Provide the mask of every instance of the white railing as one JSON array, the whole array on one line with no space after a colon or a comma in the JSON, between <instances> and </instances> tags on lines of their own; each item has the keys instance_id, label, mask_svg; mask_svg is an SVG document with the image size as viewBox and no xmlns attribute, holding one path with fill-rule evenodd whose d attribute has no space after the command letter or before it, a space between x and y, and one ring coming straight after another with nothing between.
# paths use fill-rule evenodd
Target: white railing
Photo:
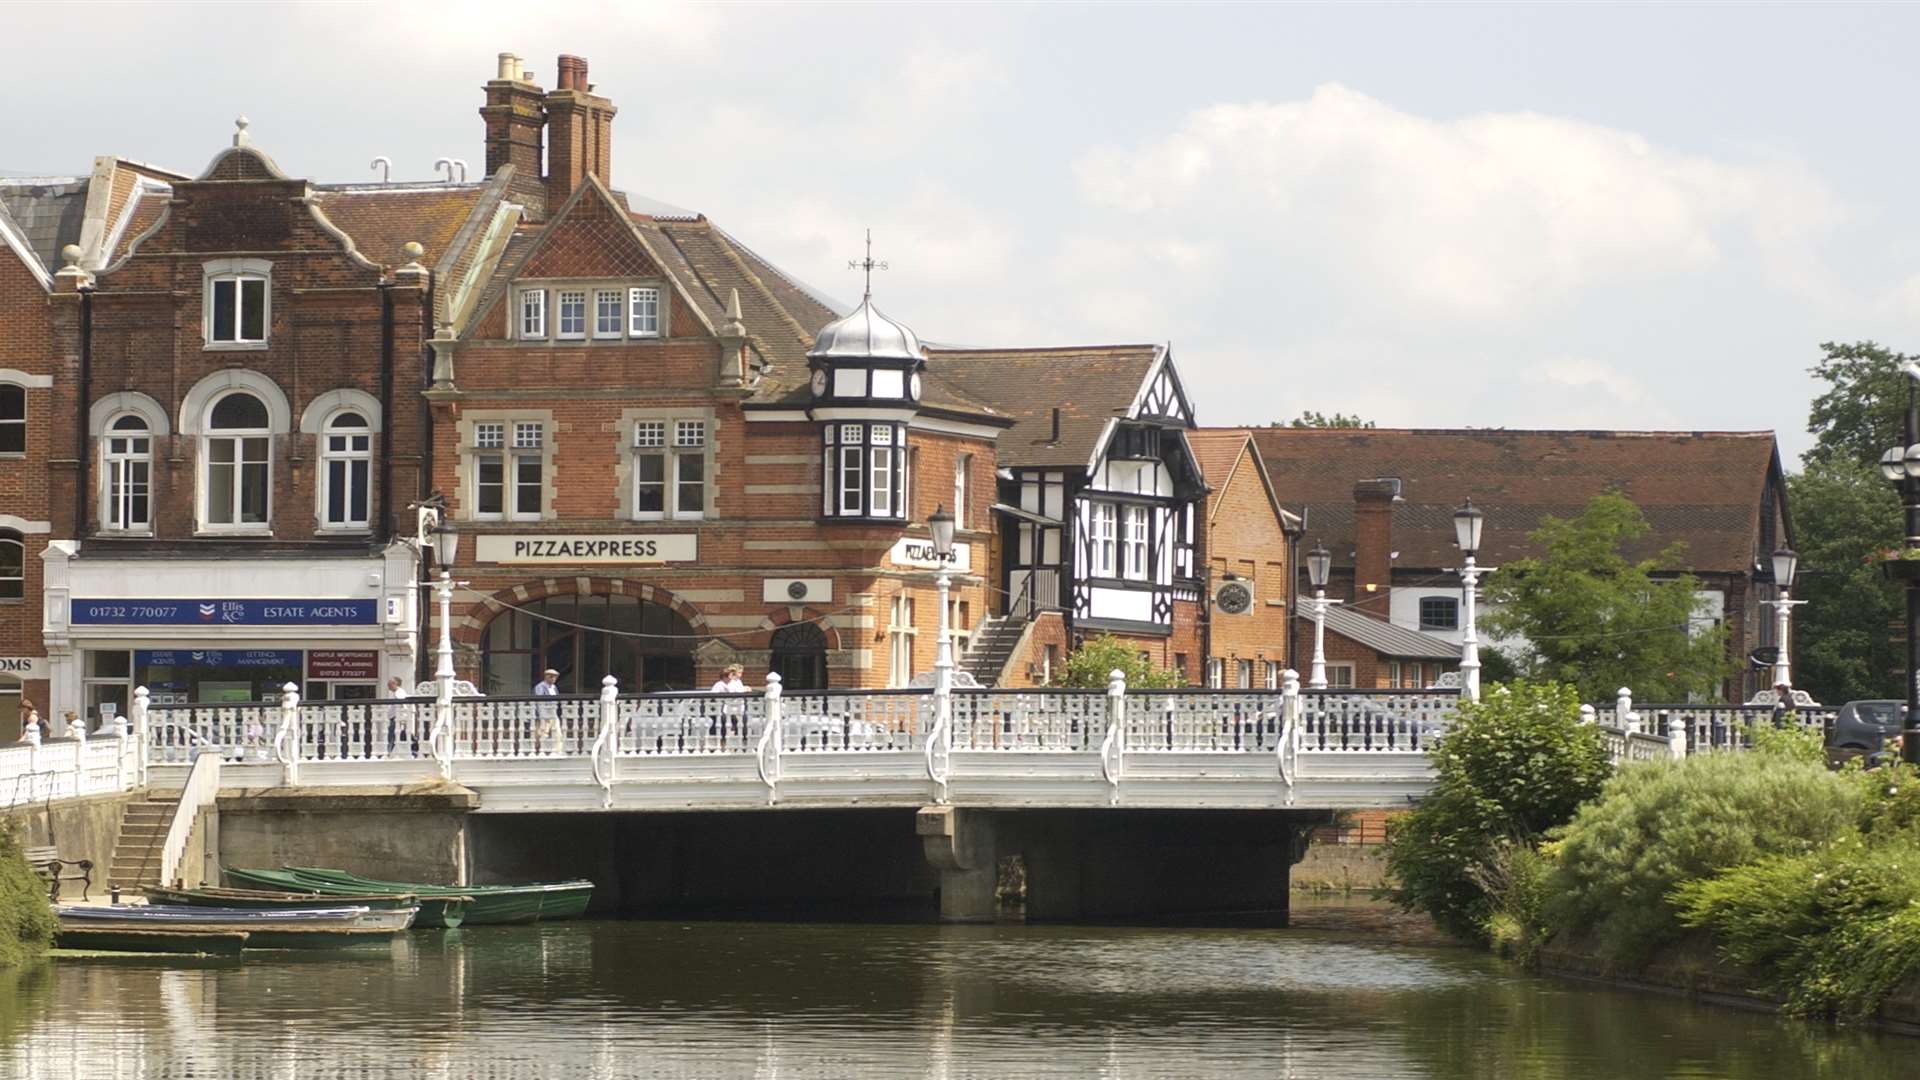
<instances>
[{"instance_id":1,"label":"white railing","mask_svg":"<svg viewBox=\"0 0 1920 1080\"><path fill-rule=\"evenodd\" d=\"M162 848L159 881L163 885L171 885L179 880L179 870L196 821L201 810L214 802L219 790L222 758L216 753L202 753L194 759L173 814Z\"/></svg>"},{"instance_id":2,"label":"white railing","mask_svg":"<svg viewBox=\"0 0 1920 1080\"><path fill-rule=\"evenodd\" d=\"M596 697L456 698L448 706L420 699L301 703L290 686L279 705L170 706L147 709L147 750L174 784L195 755L218 755L231 766L230 784L296 785L401 784L441 777L499 792L521 784L527 796L501 796L501 809L593 790L602 809L648 797L679 808L735 799L741 782L756 785L767 803L799 798L946 802L956 788L988 801L1085 798L1084 781L1101 785L1108 803L1125 803L1129 791L1165 790L1164 799L1184 798L1194 782L1236 792L1231 805L1293 797L1301 783L1360 785L1368 802L1403 802L1431 781L1423 751L1445 730L1457 691L1301 692L1295 679L1283 691L1129 690L1117 673L1106 690L1018 689L783 691L771 683L765 693L661 693L622 698L610 679Z\"/></svg>"},{"instance_id":3,"label":"white railing","mask_svg":"<svg viewBox=\"0 0 1920 1080\"><path fill-rule=\"evenodd\" d=\"M1753 728L1783 721L1823 735L1830 731L1839 711L1836 707L1799 705L1777 716L1772 705L1742 705L1679 703L1636 704L1629 688L1620 688L1612 705L1582 705L1583 720L1600 725L1602 741L1614 763L1685 756L1689 753L1742 751L1751 747Z\"/></svg>"},{"instance_id":4,"label":"white railing","mask_svg":"<svg viewBox=\"0 0 1920 1080\"><path fill-rule=\"evenodd\" d=\"M21 744L0 748L0 809L88 796L115 794L138 786L140 742L126 734L101 735L90 738L76 726L71 737L42 741L36 726Z\"/></svg>"}]
</instances>

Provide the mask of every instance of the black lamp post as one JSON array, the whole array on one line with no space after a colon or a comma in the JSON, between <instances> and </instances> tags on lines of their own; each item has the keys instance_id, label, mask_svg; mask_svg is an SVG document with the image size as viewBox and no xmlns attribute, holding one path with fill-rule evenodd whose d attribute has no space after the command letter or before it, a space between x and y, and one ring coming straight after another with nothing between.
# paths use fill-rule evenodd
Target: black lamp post
<instances>
[{"instance_id":1,"label":"black lamp post","mask_svg":"<svg viewBox=\"0 0 1920 1080\"><path fill-rule=\"evenodd\" d=\"M1905 536L1901 559L1890 565L1904 581L1906 596L1907 665L1906 670L1906 714L1903 726L1903 759L1912 764L1920 764L1920 575L1920 562L1909 561L1920 556L1920 402L1915 399L1915 382L1920 380L1920 367L1910 362L1902 366L1902 373L1908 377L1908 405L1904 421L1902 446L1891 448L1881 458L1881 474L1899 490L1904 509Z\"/></svg>"}]
</instances>

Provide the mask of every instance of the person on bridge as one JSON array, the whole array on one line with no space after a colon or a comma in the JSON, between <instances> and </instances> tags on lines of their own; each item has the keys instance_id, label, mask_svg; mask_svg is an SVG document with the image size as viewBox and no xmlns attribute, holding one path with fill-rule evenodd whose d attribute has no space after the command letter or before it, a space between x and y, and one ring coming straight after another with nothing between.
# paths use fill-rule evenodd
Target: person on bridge
<instances>
[{"instance_id":1,"label":"person on bridge","mask_svg":"<svg viewBox=\"0 0 1920 1080\"><path fill-rule=\"evenodd\" d=\"M534 750L549 749L554 753L559 750L560 730L557 706L552 703L541 703L537 709L537 723L532 735ZM544 671L542 680L533 687L533 696L551 698L559 696L557 682L560 672L556 669L549 668Z\"/></svg>"},{"instance_id":2,"label":"person on bridge","mask_svg":"<svg viewBox=\"0 0 1920 1080\"><path fill-rule=\"evenodd\" d=\"M749 689L743 680L744 665L734 663L727 666L722 678L713 684L711 691L717 693L746 693Z\"/></svg>"}]
</instances>

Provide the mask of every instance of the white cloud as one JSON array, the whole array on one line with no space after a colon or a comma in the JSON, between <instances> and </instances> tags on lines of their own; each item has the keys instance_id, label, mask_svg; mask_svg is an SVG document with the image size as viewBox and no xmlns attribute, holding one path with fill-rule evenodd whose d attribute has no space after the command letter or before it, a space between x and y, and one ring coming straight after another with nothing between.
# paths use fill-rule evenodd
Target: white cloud
<instances>
[{"instance_id":1,"label":"white cloud","mask_svg":"<svg viewBox=\"0 0 1920 1080\"><path fill-rule=\"evenodd\" d=\"M1641 136L1575 120L1522 112L1437 120L1406 113L1346 87L1329 83L1303 102L1219 104L1197 110L1172 134L1132 149L1100 148L1085 155L1076 166L1084 197L1153 231L1233 234L1241 255L1260 252L1275 264L1308 265L1334 276L1346 291L1370 293L1389 309L1412 317L1494 321L1542 312L1593 284L1711 272L1752 250L1788 288L1819 288L1802 249L1840 219L1837 201L1802 170L1788 163L1735 164L1657 147Z\"/></svg>"},{"instance_id":2,"label":"white cloud","mask_svg":"<svg viewBox=\"0 0 1920 1080\"><path fill-rule=\"evenodd\" d=\"M1640 380L1616 368L1591 359L1570 356L1556 358L1523 370L1521 381L1550 391L1544 398L1545 412L1535 426L1641 429L1663 429L1683 426L1669 405Z\"/></svg>"}]
</instances>

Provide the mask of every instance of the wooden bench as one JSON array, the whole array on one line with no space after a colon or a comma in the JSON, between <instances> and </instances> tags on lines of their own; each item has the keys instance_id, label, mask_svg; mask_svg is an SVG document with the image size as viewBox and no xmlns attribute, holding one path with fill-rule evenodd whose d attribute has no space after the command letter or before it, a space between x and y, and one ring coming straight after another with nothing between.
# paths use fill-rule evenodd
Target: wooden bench
<instances>
[{"instance_id":1,"label":"wooden bench","mask_svg":"<svg viewBox=\"0 0 1920 1080\"><path fill-rule=\"evenodd\" d=\"M82 900L88 899L87 893L91 885L91 871L94 864L89 860L70 860L60 858L56 846L26 847L24 856L35 872L48 881L50 901L58 902L61 881L73 880L82 882Z\"/></svg>"}]
</instances>

